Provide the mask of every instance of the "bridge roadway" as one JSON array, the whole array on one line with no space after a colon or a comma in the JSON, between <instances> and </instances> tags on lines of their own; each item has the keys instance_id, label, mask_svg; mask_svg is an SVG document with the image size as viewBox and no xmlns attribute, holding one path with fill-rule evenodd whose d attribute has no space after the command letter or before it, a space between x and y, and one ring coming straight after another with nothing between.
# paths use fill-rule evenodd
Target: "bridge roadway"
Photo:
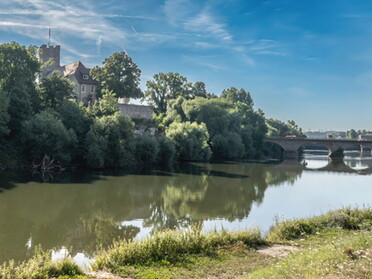
<instances>
[{"instance_id":1,"label":"bridge roadway","mask_svg":"<svg viewBox=\"0 0 372 279\"><path fill-rule=\"evenodd\" d=\"M291 157L296 157L299 155L299 151L301 147L311 146L315 146L326 147L329 151L329 157L333 158L338 157L344 157L343 150L351 148L360 148L361 152L366 148L372 148L372 141L367 141L351 139L315 139L301 138L269 137L264 138L264 142L269 142L277 144L283 148L284 152L284 157L290 158Z\"/></svg>"}]
</instances>

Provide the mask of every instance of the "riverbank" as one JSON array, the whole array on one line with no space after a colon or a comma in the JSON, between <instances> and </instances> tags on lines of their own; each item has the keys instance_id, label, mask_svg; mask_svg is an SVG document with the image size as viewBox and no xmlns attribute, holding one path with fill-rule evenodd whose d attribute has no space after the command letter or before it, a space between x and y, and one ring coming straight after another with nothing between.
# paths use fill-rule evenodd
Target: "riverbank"
<instances>
[{"instance_id":1,"label":"riverbank","mask_svg":"<svg viewBox=\"0 0 372 279\"><path fill-rule=\"evenodd\" d=\"M46 278L73 279L101 278L236 278L371 278L372 272L372 209L340 209L318 217L286 221L276 224L266 237L262 237L258 231L248 231L237 233L224 232L205 234L198 227L184 232L168 231L159 233L144 240L131 242L122 241L114 243L110 249L98 252L93 267L94 273L85 273L68 258L58 262L53 262L49 253L38 252L33 258L19 265L10 262L0 266L0 278Z\"/></svg>"}]
</instances>

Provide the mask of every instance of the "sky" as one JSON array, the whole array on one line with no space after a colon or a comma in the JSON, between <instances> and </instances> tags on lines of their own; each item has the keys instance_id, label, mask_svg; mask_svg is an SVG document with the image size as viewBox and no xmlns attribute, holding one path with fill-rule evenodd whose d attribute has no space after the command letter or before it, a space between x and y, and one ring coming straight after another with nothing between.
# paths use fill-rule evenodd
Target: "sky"
<instances>
[{"instance_id":1,"label":"sky","mask_svg":"<svg viewBox=\"0 0 372 279\"><path fill-rule=\"evenodd\" d=\"M325 130L372 129L372 1L366 0L207 0L203 1L191 0L62 0L58 1L42 0L0 0L0 43L16 41L23 45L40 45L48 42L48 27L52 29L51 43L61 45L61 63L65 64L79 60L88 66L100 65L105 58L118 51L126 51L142 70L141 88L146 90L146 81L159 72L178 72L192 82L201 81L206 83L208 91L219 95L223 89L231 87L243 88L251 93L257 109L263 109L266 115L283 121L294 120L305 130Z\"/></svg>"}]
</instances>

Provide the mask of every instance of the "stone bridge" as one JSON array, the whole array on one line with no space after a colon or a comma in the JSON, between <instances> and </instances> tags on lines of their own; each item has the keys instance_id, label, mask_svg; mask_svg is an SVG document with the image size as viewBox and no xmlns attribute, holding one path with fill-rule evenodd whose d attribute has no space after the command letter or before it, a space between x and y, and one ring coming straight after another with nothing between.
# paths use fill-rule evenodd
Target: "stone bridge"
<instances>
[{"instance_id":1,"label":"stone bridge","mask_svg":"<svg viewBox=\"0 0 372 279\"><path fill-rule=\"evenodd\" d=\"M277 144L283 148L284 152L284 157L296 157L299 155L299 151L301 147L311 146L310 145L314 146L326 147L329 151L329 157L344 157L343 150L351 148L360 148L362 152L364 148L372 148L372 141L361 141L353 139L315 139L301 138L293 137L295 138L273 137L266 137L263 142L268 142Z\"/></svg>"}]
</instances>

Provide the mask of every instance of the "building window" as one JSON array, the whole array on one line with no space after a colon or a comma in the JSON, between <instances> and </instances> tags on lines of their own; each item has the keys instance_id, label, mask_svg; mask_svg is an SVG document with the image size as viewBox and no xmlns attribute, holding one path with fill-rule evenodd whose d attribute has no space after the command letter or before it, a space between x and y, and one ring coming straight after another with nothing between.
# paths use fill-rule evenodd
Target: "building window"
<instances>
[{"instance_id":1,"label":"building window","mask_svg":"<svg viewBox=\"0 0 372 279\"><path fill-rule=\"evenodd\" d=\"M89 75L84 74L83 77L84 80L88 80L89 79Z\"/></svg>"},{"instance_id":2,"label":"building window","mask_svg":"<svg viewBox=\"0 0 372 279\"><path fill-rule=\"evenodd\" d=\"M83 92L84 94L85 90L85 85L81 85L81 92Z\"/></svg>"},{"instance_id":3,"label":"building window","mask_svg":"<svg viewBox=\"0 0 372 279\"><path fill-rule=\"evenodd\" d=\"M91 93L95 93L95 86L91 86Z\"/></svg>"}]
</instances>

